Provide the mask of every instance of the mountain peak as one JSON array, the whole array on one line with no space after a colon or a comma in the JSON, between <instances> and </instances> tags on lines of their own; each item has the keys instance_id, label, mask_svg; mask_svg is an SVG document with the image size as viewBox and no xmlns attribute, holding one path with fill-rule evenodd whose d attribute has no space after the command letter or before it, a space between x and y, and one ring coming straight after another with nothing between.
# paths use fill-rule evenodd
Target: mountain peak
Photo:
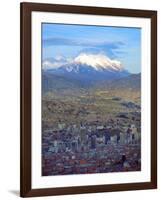
<instances>
[{"instance_id":1,"label":"mountain peak","mask_svg":"<svg viewBox=\"0 0 161 200\"><path fill-rule=\"evenodd\" d=\"M120 61L112 59L105 55L100 53L98 54L86 53L82 53L80 54L74 58L70 59L69 58L67 59L63 57L48 59L44 60L43 63L43 69L46 70L50 69L51 70L62 68L62 67L67 69L68 72L72 72L73 71L77 72L79 71L79 67L82 66L90 67L92 69L96 71L107 71L116 72L120 72L124 70Z\"/></svg>"},{"instance_id":2,"label":"mountain peak","mask_svg":"<svg viewBox=\"0 0 161 200\"><path fill-rule=\"evenodd\" d=\"M95 70L100 71L106 70L111 71L122 71L123 69L123 68L120 61L114 60L111 59L106 56L107 55L101 54L90 54L82 53L78 55L74 60L75 63L80 64L87 65L93 67Z\"/></svg>"},{"instance_id":3,"label":"mountain peak","mask_svg":"<svg viewBox=\"0 0 161 200\"><path fill-rule=\"evenodd\" d=\"M48 73L53 74L65 77L69 77L72 79L78 80L84 83L92 83L96 81L107 80L115 79L127 76L129 75L129 72L123 68L120 61L110 59L110 58L105 55L100 53L98 54L93 54L81 53L76 57L72 59L69 59L65 61L61 59L56 59L50 65L50 67L42 68Z\"/></svg>"}]
</instances>

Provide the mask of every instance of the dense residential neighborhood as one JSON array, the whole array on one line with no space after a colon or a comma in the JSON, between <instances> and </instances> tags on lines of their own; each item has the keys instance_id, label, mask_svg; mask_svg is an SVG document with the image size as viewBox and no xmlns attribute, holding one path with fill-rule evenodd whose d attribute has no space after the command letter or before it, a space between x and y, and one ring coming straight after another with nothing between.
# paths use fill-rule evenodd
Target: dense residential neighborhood
<instances>
[{"instance_id":1,"label":"dense residential neighborhood","mask_svg":"<svg viewBox=\"0 0 161 200\"><path fill-rule=\"evenodd\" d=\"M141 170L141 165L140 144L141 140L140 135L140 128L135 126L135 124L125 126L120 123L124 122L123 118L118 119L120 120L115 121L111 119L105 124L101 125L101 124L97 122L90 124L79 124L81 125L72 124L68 126L64 123L59 123L55 129L48 130L44 130L43 135L42 141L43 165L43 169L42 173L44 176L53 175L72 174L95 173L99 173L129 171L136 171Z\"/></svg>"}]
</instances>

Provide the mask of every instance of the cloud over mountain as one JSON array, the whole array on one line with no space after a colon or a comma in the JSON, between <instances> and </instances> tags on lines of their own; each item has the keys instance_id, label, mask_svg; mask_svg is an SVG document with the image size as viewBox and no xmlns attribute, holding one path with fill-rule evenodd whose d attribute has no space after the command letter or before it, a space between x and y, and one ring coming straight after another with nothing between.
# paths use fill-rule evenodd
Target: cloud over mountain
<instances>
[{"instance_id":1,"label":"cloud over mountain","mask_svg":"<svg viewBox=\"0 0 161 200\"><path fill-rule=\"evenodd\" d=\"M118 54L118 50L121 51L122 47L125 47L126 45L124 42L120 41L113 41L103 40L99 41L86 39L76 39L56 37L53 37L49 38L43 39L43 44L44 48L60 46L58 47L69 47L82 48L83 51L89 50L89 49L93 51L93 50L98 52L99 51L109 53L107 54L113 57L116 57Z\"/></svg>"},{"instance_id":2,"label":"cloud over mountain","mask_svg":"<svg viewBox=\"0 0 161 200\"><path fill-rule=\"evenodd\" d=\"M45 47L48 46L58 46L56 45L61 46L61 45L64 46L73 46L90 47L94 47L107 48L116 49L121 48L119 47L126 45L123 42L119 41L112 42L106 41L95 42L95 41L82 40L80 41L72 39L66 38L60 38L53 37L49 38L45 39L44 38L43 43Z\"/></svg>"},{"instance_id":3,"label":"cloud over mountain","mask_svg":"<svg viewBox=\"0 0 161 200\"><path fill-rule=\"evenodd\" d=\"M49 58L45 59L42 63L42 68L45 70L52 69L56 69L65 64L70 62L72 60L70 59L66 59L65 57L58 55L60 56L57 56L53 58Z\"/></svg>"}]
</instances>

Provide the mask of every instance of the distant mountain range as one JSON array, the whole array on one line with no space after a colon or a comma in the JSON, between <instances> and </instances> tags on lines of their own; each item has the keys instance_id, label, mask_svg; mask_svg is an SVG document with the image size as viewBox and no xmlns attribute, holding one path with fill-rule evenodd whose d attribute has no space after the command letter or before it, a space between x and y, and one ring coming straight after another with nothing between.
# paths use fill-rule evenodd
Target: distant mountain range
<instances>
[{"instance_id":1,"label":"distant mountain range","mask_svg":"<svg viewBox=\"0 0 161 200\"><path fill-rule=\"evenodd\" d=\"M140 88L140 74L130 74L127 70L123 69L119 62L115 60L111 60L106 57L102 55L91 55L81 54L70 62L63 64L58 67L46 69L42 69L42 88L44 92L49 91L63 89L76 89L81 88L102 87L106 87L110 89L115 88Z\"/></svg>"},{"instance_id":2,"label":"distant mountain range","mask_svg":"<svg viewBox=\"0 0 161 200\"><path fill-rule=\"evenodd\" d=\"M47 92L57 90L65 90L71 88L69 89L73 89L76 88L74 89L82 88L83 86L83 84L77 80L73 80L67 77L62 76L58 75L56 75L47 71L43 71L42 74L42 88L43 92Z\"/></svg>"},{"instance_id":3,"label":"distant mountain range","mask_svg":"<svg viewBox=\"0 0 161 200\"><path fill-rule=\"evenodd\" d=\"M129 74L128 76L119 78L111 79L92 81L93 80L91 76L90 79L90 84L87 84L87 82L84 83L84 82L77 79L71 77L67 77L48 72L49 71L44 71L46 72L42 72L42 88L43 92L47 92L57 90L65 90L69 89L75 91L73 90L77 90L81 88L87 89L92 88L102 88L110 90L115 89L121 90L128 89L136 90L140 90L141 86L141 74ZM86 78L88 77L86 74Z\"/></svg>"},{"instance_id":4,"label":"distant mountain range","mask_svg":"<svg viewBox=\"0 0 161 200\"><path fill-rule=\"evenodd\" d=\"M113 80L106 80L96 84L98 87L112 89L110 90L118 89L122 90L127 89L136 90L140 90L141 88L141 73L137 73L139 74L129 74L128 76L120 78Z\"/></svg>"},{"instance_id":5,"label":"distant mountain range","mask_svg":"<svg viewBox=\"0 0 161 200\"><path fill-rule=\"evenodd\" d=\"M96 70L92 67L84 64L74 64L70 65L68 64L57 69L45 71L44 74L48 74L49 77L53 76L54 79L54 76L59 77L59 81L60 80L60 76L65 82L69 80L71 85L72 83L77 85L79 82L79 85L84 86L90 86L95 84L98 82L105 80L112 80L128 76L129 74L128 72L124 70L120 71L110 70L108 69Z\"/></svg>"}]
</instances>

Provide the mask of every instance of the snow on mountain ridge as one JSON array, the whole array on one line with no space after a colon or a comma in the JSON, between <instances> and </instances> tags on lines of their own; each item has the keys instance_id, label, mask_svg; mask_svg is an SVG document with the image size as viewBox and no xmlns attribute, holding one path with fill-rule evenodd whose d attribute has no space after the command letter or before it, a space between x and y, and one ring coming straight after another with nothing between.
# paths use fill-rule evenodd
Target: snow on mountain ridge
<instances>
[{"instance_id":1,"label":"snow on mountain ridge","mask_svg":"<svg viewBox=\"0 0 161 200\"><path fill-rule=\"evenodd\" d=\"M116 60L113 60L102 54L87 54L83 53L79 55L74 59L74 61L75 63L89 65L87 66L92 66L94 69L98 71L102 70L106 69L104 70L108 70L121 71L123 69L122 66L121 62Z\"/></svg>"},{"instance_id":2,"label":"snow on mountain ridge","mask_svg":"<svg viewBox=\"0 0 161 200\"><path fill-rule=\"evenodd\" d=\"M59 56L59 59L54 58L52 59L47 59L43 61L43 68L44 70L53 69L58 69L62 67L65 68L69 72L73 71L78 72L79 70L79 66L81 65L85 65L90 67L97 71L101 71L105 70L112 71L122 71L123 69L121 62L117 60L113 60L103 54L90 54L82 53L73 59L65 59L64 56L62 60Z\"/></svg>"}]
</instances>

